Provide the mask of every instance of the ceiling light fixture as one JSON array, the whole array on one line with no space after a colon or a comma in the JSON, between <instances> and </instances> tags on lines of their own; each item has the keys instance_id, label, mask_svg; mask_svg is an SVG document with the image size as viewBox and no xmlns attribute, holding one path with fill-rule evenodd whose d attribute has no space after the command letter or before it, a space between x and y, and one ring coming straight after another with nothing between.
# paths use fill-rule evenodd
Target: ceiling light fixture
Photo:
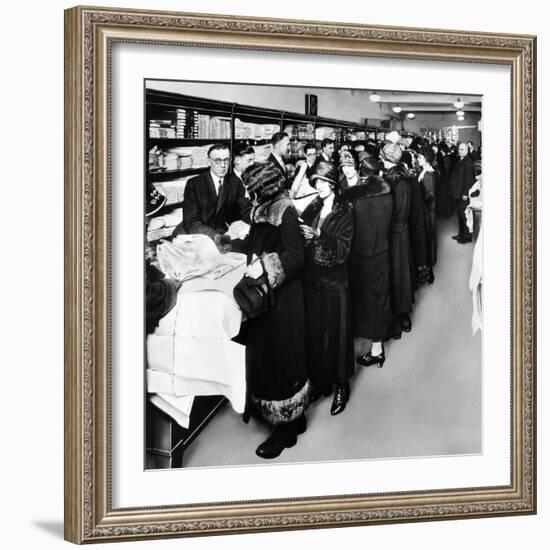
<instances>
[{"instance_id":1,"label":"ceiling light fixture","mask_svg":"<svg viewBox=\"0 0 550 550\"><path fill-rule=\"evenodd\" d=\"M456 102L453 104L456 109L462 109L464 107L464 103L461 101L460 97L458 97Z\"/></svg>"},{"instance_id":2,"label":"ceiling light fixture","mask_svg":"<svg viewBox=\"0 0 550 550\"><path fill-rule=\"evenodd\" d=\"M464 121L464 116L459 116L458 119L458 121Z\"/></svg>"},{"instance_id":3,"label":"ceiling light fixture","mask_svg":"<svg viewBox=\"0 0 550 550\"><path fill-rule=\"evenodd\" d=\"M397 114L401 113L402 109L399 105L396 105L392 107L393 112L397 113Z\"/></svg>"},{"instance_id":4,"label":"ceiling light fixture","mask_svg":"<svg viewBox=\"0 0 550 550\"><path fill-rule=\"evenodd\" d=\"M460 110L456 112L456 115L459 117L464 117L464 111Z\"/></svg>"},{"instance_id":5,"label":"ceiling light fixture","mask_svg":"<svg viewBox=\"0 0 550 550\"><path fill-rule=\"evenodd\" d=\"M378 102L381 100L381 96L375 91L369 97L370 101L374 102Z\"/></svg>"},{"instance_id":6,"label":"ceiling light fixture","mask_svg":"<svg viewBox=\"0 0 550 550\"><path fill-rule=\"evenodd\" d=\"M413 113L408 113L407 116L409 119L413 119L415 118L415 114Z\"/></svg>"}]
</instances>

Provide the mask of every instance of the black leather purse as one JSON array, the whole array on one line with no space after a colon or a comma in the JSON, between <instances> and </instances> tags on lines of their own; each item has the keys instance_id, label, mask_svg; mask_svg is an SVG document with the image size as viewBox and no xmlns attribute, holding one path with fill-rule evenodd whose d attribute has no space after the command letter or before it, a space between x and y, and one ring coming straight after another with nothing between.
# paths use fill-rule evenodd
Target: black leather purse
<instances>
[{"instance_id":1,"label":"black leather purse","mask_svg":"<svg viewBox=\"0 0 550 550\"><path fill-rule=\"evenodd\" d=\"M275 299L274 293L269 281L263 260L259 259L263 268L263 274L256 279L254 279L244 276L235 287L233 291L234 297L243 313L249 318L254 318L272 309L274 305Z\"/></svg>"}]
</instances>

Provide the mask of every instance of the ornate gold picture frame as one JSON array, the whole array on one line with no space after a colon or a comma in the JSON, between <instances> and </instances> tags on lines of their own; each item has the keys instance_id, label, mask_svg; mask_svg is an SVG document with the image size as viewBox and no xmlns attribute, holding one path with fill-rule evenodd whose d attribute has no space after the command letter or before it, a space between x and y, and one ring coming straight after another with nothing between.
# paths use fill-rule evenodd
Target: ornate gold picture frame
<instances>
[{"instance_id":1,"label":"ornate gold picture frame","mask_svg":"<svg viewBox=\"0 0 550 550\"><path fill-rule=\"evenodd\" d=\"M65 11L65 524L65 539L75 543L82 543L360 525L415 521L474 518L536 513L536 152L535 148L536 36L366 26L355 24L312 22L103 8L77 7ZM112 500L111 411L112 407L111 268L111 138L112 48L117 43L285 52L412 60L498 64L511 68L511 108L511 283L510 485L422 491L238 501L114 509Z\"/></svg>"}]
</instances>

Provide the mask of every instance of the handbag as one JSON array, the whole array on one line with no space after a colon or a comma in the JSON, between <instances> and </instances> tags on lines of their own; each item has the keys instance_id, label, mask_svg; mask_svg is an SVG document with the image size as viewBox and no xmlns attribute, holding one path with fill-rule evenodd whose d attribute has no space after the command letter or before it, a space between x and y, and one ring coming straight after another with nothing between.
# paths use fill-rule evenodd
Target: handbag
<instances>
[{"instance_id":1,"label":"handbag","mask_svg":"<svg viewBox=\"0 0 550 550\"><path fill-rule=\"evenodd\" d=\"M262 275L256 279L244 276L235 287L233 291L233 295L240 308L247 318L254 318L270 310L274 306L275 298L273 290L269 282L264 263L262 258L259 258L264 271Z\"/></svg>"}]
</instances>

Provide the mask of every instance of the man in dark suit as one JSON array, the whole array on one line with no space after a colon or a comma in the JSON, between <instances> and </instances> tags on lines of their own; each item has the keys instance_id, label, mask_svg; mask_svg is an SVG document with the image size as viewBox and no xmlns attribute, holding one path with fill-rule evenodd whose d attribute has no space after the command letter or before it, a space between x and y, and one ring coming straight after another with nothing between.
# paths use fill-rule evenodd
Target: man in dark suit
<instances>
[{"instance_id":1,"label":"man in dark suit","mask_svg":"<svg viewBox=\"0 0 550 550\"><path fill-rule=\"evenodd\" d=\"M334 156L335 148L335 144L334 140L328 138L324 138L321 143L321 154L317 158L314 164L313 168L315 168L319 162L323 161L330 162L336 164Z\"/></svg>"},{"instance_id":2,"label":"man in dark suit","mask_svg":"<svg viewBox=\"0 0 550 550\"><path fill-rule=\"evenodd\" d=\"M268 162L272 164L281 172L285 179L285 188L289 189L292 182L288 177L285 164L284 157L288 156L290 142L289 135L285 132L278 132L273 135L271 141L273 148L272 152L268 158Z\"/></svg>"},{"instance_id":3,"label":"man in dark suit","mask_svg":"<svg viewBox=\"0 0 550 550\"><path fill-rule=\"evenodd\" d=\"M465 213L465 209L468 203L468 193L475 180L473 161L468 153L468 148L466 143L459 143L457 149L458 161L452 170L450 176L450 181L453 197L455 201L456 212L458 223L458 234L452 237L459 243L462 244L472 241L472 236L467 227Z\"/></svg>"},{"instance_id":4,"label":"man in dark suit","mask_svg":"<svg viewBox=\"0 0 550 550\"><path fill-rule=\"evenodd\" d=\"M249 219L250 204L245 197L243 185L228 174L231 159L228 147L223 144L214 144L208 151L209 170L204 173L189 180L185 186L183 209L183 220L175 229L173 236L184 233L193 234L205 234L212 238L216 243L220 242L221 235L225 233L232 222Z\"/></svg>"}]
</instances>

